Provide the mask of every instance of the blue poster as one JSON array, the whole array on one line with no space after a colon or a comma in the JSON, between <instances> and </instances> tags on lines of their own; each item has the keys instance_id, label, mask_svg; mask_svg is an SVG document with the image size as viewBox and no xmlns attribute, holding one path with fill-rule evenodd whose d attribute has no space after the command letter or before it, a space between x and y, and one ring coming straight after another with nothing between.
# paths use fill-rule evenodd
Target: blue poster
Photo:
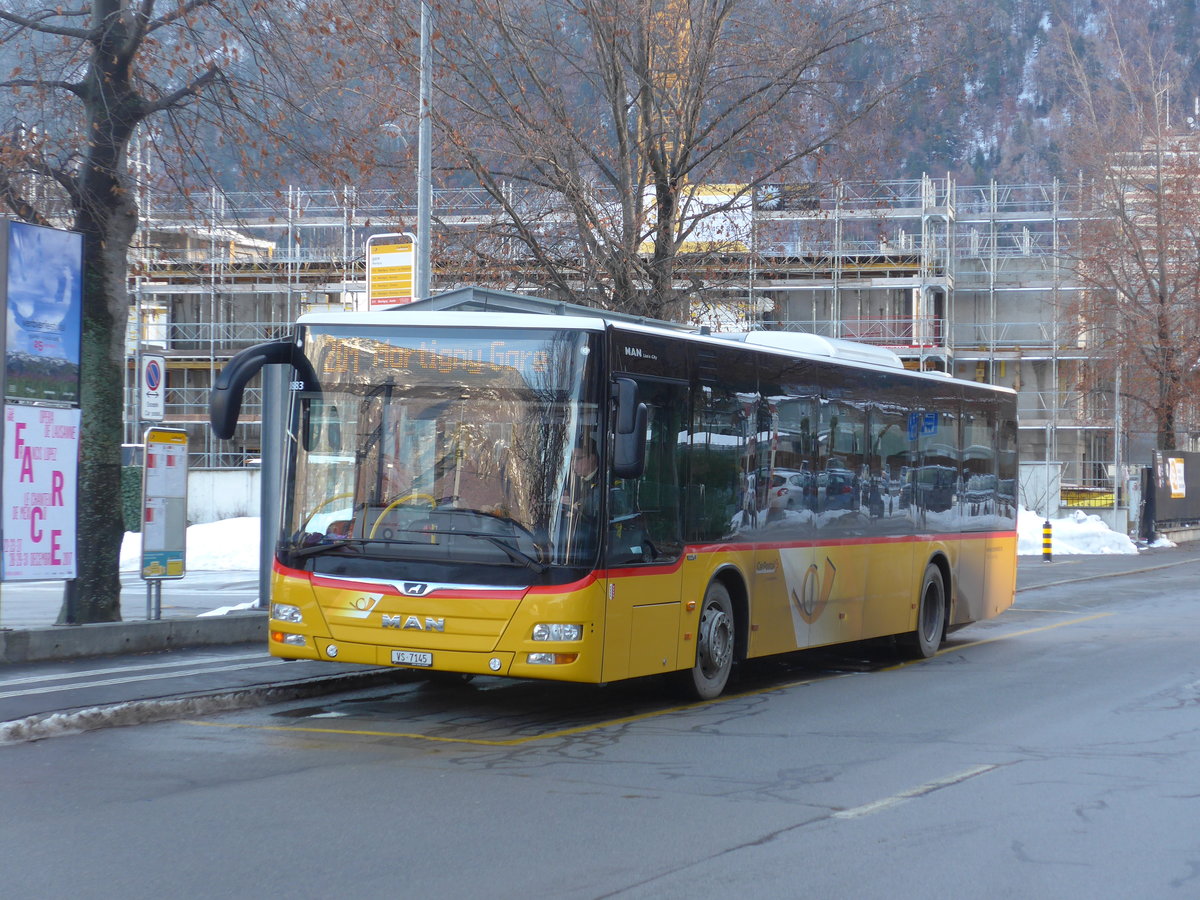
<instances>
[{"instance_id":1,"label":"blue poster","mask_svg":"<svg viewBox=\"0 0 1200 900\"><path fill-rule=\"evenodd\" d=\"M43 402L78 406L79 401L80 340L82 303L82 235L10 220L7 232L7 269L5 280L7 301L5 398L16 401Z\"/></svg>"}]
</instances>

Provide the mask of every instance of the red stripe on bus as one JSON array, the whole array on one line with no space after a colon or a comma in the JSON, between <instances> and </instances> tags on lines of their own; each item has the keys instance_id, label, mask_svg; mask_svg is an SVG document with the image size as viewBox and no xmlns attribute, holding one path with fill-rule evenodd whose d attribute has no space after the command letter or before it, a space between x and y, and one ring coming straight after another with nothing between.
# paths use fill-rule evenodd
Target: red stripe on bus
<instances>
[{"instance_id":1,"label":"red stripe on bus","mask_svg":"<svg viewBox=\"0 0 1200 900\"><path fill-rule=\"evenodd\" d=\"M728 552L755 550L804 549L843 546L861 546L874 544L915 543L929 543L941 541L960 541L1005 538L1015 538L1017 533L1013 531L1006 532L987 532L945 533L847 538L831 538L827 540L815 540L780 542L730 543L697 545L686 547L686 553L701 553Z\"/></svg>"}]
</instances>

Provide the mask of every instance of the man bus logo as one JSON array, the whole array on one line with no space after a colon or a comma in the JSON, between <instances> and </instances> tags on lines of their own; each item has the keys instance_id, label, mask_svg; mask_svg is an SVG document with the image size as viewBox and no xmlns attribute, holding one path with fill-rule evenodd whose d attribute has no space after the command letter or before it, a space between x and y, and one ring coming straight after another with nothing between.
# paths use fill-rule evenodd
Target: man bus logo
<instances>
[{"instance_id":1,"label":"man bus logo","mask_svg":"<svg viewBox=\"0 0 1200 900\"><path fill-rule=\"evenodd\" d=\"M402 592L407 596L422 596L431 590L431 585L423 583L406 582L401 585Z\"/></svg>"},{"instance_id":2,"label":"man bus logo","mask_svg":"<svg viewBox=\"0 0 1200 900\"><path fill-rule=\"evenodd\" d=\"M445 618L426 617L423 623L417 616L400 614L394 615L382 614L382 627L406 630L445 632Z\"/></svg>"}]
</instances>

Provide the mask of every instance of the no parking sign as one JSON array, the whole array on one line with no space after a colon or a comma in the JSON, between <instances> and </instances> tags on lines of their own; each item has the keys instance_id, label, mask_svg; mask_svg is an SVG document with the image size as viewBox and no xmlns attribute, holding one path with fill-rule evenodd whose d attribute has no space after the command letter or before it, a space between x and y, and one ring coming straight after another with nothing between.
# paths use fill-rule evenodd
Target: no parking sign
<instances>
[{"instance_id":1,"label":"no parking sign","mask_svg":"<svg viewBox=\"0 0 1200 900\"><path fill-rule=\"evenodd\" d=\"M161 422L165 417L165 357L157 355L143 355L141 367L141 421Z\"/></svg>"}]
</instances>

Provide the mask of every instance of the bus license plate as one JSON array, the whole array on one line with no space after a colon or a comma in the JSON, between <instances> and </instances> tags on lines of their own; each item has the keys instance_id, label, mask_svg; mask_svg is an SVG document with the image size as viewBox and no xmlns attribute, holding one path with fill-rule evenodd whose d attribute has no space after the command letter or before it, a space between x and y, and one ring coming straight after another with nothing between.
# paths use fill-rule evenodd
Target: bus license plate
<instances>
[{"instance_id":1,"label":"bus license plate","mask_svg":"<svg viewBox=\"0 0 1200 900\"><path fill-rule=\"evenodd\" d=\"M391 653L391 660L392 664L425 667L431 667L433 661L431 652L423 652L400 650L393 650Z\"/></svg>"}]
</instances>

